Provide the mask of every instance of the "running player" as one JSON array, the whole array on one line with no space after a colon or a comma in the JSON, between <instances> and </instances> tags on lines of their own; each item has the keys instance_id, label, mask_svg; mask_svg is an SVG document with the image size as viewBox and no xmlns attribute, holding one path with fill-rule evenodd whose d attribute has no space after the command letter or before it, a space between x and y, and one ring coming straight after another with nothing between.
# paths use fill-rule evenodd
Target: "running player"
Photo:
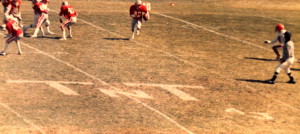
<instances>
[{"instance_id":1,"label":"running player","mask_svg":"<svg viewBox=\"0 0 300 134\"><path fill-rule=\"evenodd\" d=\"M142 24L142 20L144 16L146 21L147 20L149 19L149 14L147 10L146 6L142 5L142 1L140 0L136 0L135 4L130 6L130 15L132 18L132 23L131 25L132 37L130 38L134 39L135 33L136 30L136 34L139 35L139 29L140 31Z\"/></svg>"},{"instance_id":2,"label":"running player","mask_svg":"<svg viewBox=\"0 0 300 134\"><path fill-rule=\"evenodd\" d=\"M61 6L61 10L59 14L59 16L64 16L67 20L63 22L61 18L60 19L61 24L62 22L61 29L63 33L63 37L59 40L66 40L66 33L65 28L68 28L69 32L68 38L72 38L72 32L71 25L75 24L77 21L77 13L73 8L71 5L69 5L67 1L63 1Z\"/></svg>"},{"instance_id":3,"label":"running player","mask_svg":"<svg viewBox=\"0 0 300 134\"><path fill-rule=\"evenodd\" d=\"M46 23L47 32L50 34L52 34L54 33L50 31L50 21L48 20L48 16L47 5L41 2L41 0L33 0L33 7L35 16L34 17L34 24L29 25L24 27L24 33L26 33L27 29L30 28L35 28L35 30L32 36L30 37L37 37L37 35L40 29L42 24L45 23Z\"/></svg>"},{"instance_id":4,"label":"running player","mask_svg":"<svg viewBox=\"0 0 300 134\"><path fill-rule=\"evenodd\" d=\"M283 69L287 74L290 79L288 82L288 83L295 84L294 77L292 75L290 67L294 63L295 59L294 54L294 44L292 40L291 39L291 33L287 32L285 32L284 35L285 43L284 41L283 52L283 56L280 60L280 64L275 68L275 72L271 80L266 81L270 84L274 84L276 79L277 79L277 76L280 72Z\"/></svg>"}]
</instances>

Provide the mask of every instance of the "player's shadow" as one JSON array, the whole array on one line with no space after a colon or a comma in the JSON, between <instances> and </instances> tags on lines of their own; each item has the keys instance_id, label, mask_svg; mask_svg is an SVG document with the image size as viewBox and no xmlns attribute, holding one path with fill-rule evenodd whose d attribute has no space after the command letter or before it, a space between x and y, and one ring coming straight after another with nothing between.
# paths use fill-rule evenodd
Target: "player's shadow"
<instances>
[{"instance_id":1,"label":"player's shadow","mask_svg":"<svg viewBox=\"0 0 300 134\"><path fill-rule=\"evenodd\" d=\"M270 59L262 58L248 57L244 57L244 59L255 60L268 61L276 61L274 59Z\"/></svg>"},{"instance_id":2,"label":"player's shadow","mask_svg":"<svg viewBox=\"0 0 300 134\"><path fill-rule=\"evenodd\" d=\"M104 38L102 39L109 40L129 40L129 38Z\"/></svg>"},{"instance_id":3,"label":"player's shadow","mask_svg":"<svg viewBox=\"0 0 300 134\"><path fill-rule=\"evenodd\" d=\"M300 69L292 68L290 69L293 71L300 71Z\"/></svg>"},{"instance_id":4,"label":"player's shadow","mask_svg":"<svg viewBox=\"0 0 300 134\"><path fill-rule=\"evenodd\" d=\"M265 80L260 80L246 79L235 79L238 81L242 81L256 83L260 83L267 84L269 83Z\"/></svg>"}]
</instances>

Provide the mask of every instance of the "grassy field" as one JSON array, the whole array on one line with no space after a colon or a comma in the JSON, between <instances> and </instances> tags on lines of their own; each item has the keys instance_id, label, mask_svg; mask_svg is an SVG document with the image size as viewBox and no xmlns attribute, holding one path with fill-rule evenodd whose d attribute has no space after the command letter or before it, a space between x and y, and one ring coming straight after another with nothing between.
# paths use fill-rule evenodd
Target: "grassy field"
<instances>
[{"instance_id":1,"label":"grassy field","mask_svg":"<svg viewBox=\"0 0 300 134\"><path fill-rule=\"evenodd\" d=\"M295 0L289 0L283 3L278 0L237 0L189 0L149 0L152 6L151 19L143 23L141 34L133 40L128 40L131 36L130 26L131 22L128 11L134 0L76 0L69 2L79 14L77 23L73 28L73 38L65 41L58 40L62 33L59 28L58 13L62 0L50 0L50 11L51 29L57 34L36 38L25 38L21 39L24 55L18 56L15 44L11 44L7 56L0 57L1 64L0 69L2 78L0 82L0 133L7 134L96 134L100 133L109 134L180 134L184 133L195 134L211 133L216 134L220 133L237 134L241 133L270 134L295 134L300 133L300 85L300 63L295 63L292 67L292 72L298 84L287 84L288 78L283 71L274 85L265 84L263 81L271 78L278 63L270 45L263 44L263 40L275 38L274 26L279 23L285 24L287 30L292 32L296 56L300 58L299 1ZM23 1L22 14L24 25L29 25L33 19L33 14L30 1ZM0 33L4 37L6 30ZM2 43L6 40L1 38ZM32 28L29 33L33 33Z\"/></svg>"}]
</instances>

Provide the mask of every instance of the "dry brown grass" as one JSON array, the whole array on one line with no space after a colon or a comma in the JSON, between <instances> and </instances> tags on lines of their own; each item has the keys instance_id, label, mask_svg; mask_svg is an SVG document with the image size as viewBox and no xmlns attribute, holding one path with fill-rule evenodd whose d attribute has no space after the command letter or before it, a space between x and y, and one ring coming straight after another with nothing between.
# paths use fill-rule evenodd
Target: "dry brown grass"
<instances>
[{"instance_id":1,"label":"dry brown grass","mask_svg":"<svg viewBox=\"0 0 300 134\"><path fill-rule=\"evenodd\" d=\"M50 57L40 53L23 45L24 56L15 55L15 44L11 45L8 56L0 58L1 63L0 71L2 79L0 83L0 102L5 103L25 118L32 122L49 134L88 133L122 133L127 134L134 133L186 133L170 121L129 98L121 95L117 98L109 97L97 89L110 87L78 71L79 69L102 80L110 85L131 93L135 90L141 90L154 98L152 99L138 99L168 116L194 133L224 133L228 134L243 133L298 133L300 127L299 104L300 100L299 84L294 85L286 84L287 78L282 72L275 85L267 85L262 82L272 76L275 67L278 63L272 60L275 56L270 47L262 44L263 39L274 39L274 26L278 23L284 23L267 17L281 19L293 34L296 46L299 44L298 13L293 7L297 5L297 1L289 1L281 6L276 6L280 1L268 1L198 0L187 1L179 0L151 0L153 12L149 21L143 23L142 34L133 41L125 39L131 36L128 9L132 1L115 0L111 1L96 0L92 1L78 0L69 2L79 11L80 18L102 28L98 29L80 21L74 27L74 38L63 42L55 38L60 36L59 24L56 13L51 12L52 28L56 35L52 35L47 38L25 39L21 40L33 47L48 53ZM32 126L5 108L0 106L0 133L38 133ZM23 80L73 81L92 82L95 85L65 85L81 95L79 96L69 96L65 95L46 84L13 84L4 82L8 80ZM203 86L203 89L179 88L184 91L200 101L185 101L167 91L157 87L140 86L136 87L128 87L123 83L153 83L171 85L182 85ZM221 36L203 29L175 20L161 16L155 13L163 13L207 28L227 36ZM25 8L23 18L26 26L33 20L29 2L24 1ZM275 120L261 120L256 118L252 112L267 113ZM300 80L299 63L293 65L293 72L296 80ZM223 112L228 108L234 108L245 113L244 115ZM57 10L61 1L52 0L50 9ZM253 45L243 43L229 37L235 37L252 43ZM75 66L77 70L51 57L51 56ZM296 54L299 58L299 47L296 47ZM176 6L169 6L169 2L174 2ZM265 50L254 45L261 45Z\"/></svg>"}]
</instances>

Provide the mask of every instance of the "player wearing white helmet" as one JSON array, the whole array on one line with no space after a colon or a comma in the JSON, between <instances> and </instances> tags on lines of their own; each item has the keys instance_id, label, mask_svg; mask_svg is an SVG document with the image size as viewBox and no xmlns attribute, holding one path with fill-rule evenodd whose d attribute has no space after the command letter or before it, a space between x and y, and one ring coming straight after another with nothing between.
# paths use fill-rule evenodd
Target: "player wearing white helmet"
<instances>
[{"instance_id":1,"label":"player wearing white helmet","mask_svg":"<svg viewBox=\"0 0 300 134\"><path fill-rule=\"evenodd\" d=\"M54 33L50 31L50 21L48 19L48 14L47 5L41 2L41 0L33 0L33 7L35 16L34 17L34 24L29 25L24 27L24 33L26 33L27 29L30 28L35 28L35 30L32 36L30 37L37 37L37 35L40 29L42 24L45 23L46 25L47 30L49 34L54 34Z\"/></svg>"},{"instance_id":2,"label":"player wearing white helmet","mask_svg":"<svg viewBox=\"0 0 300 134\"><path fill-rule=\"evenodd\" d=\"M142 24L142 21L144 17L145 21L149 19L149 14L147 9L146 6L142 5L142 1L140 0L136 0L135 4L130 6L130 16L132 17L132 21L131 25L132 37L130 38L134 39L135 33L136 30L136 34L139 35L139 32L141 28Z\"/></svg>"},{"instance_id":3,"label":"player wearing white helmet","mask_svg":"<svg viewBox=\"0 0 300 134\"><path fill-rule=\"evenodd\" d=\"M61 17L60 20L61 24L62 22L61 29L63 32L63 37L59 40L66 40L66 32L65 28L66 28L70 31L69 32L68 38L72 38L72 31L71 26L75 24L77 21L77 13L73 8L71 5L69 5L67 1L63 1L61 6L61 10L59 14L59 16L64 16L66 19L67 20L63 22Z\"/></svg>"},{"instance_id":4,"label":"player wearing white helmet","mask_svg":"<svg viewBox=\"0 0 300 134\"><path fill-rule=\"evenodd\" d=\"M285 29L283 24L277 24L275 27L276 36L274 40L273 41L265 40L264 43L267 44L272 44L273 46L272 48L275 53L277 57L276 56L276 60L280 60L281 56L278 50L278 49L283 47L284 45L284 33L288 31L286 30ZM278 45L273 45L277 42L281 43Z\"/></svg>"},{"instance_id":5,"label":"player wearing white helmet","mask_svg":"<svg viewBox=\"0 0 300 134\"><path fill-rule=\"evenodd\" d=\"M10 43L14 41L16 42L18 50L18 54L21 55L22 53L19 41L23 36L22 28L20 26L19 28L19 23L17 18L15 18L11 15L5 15L4 19L5 17L6 28L8 32L7 37L8 38L5 43L4 48L4 50L0 52L1 57L2 56L6 55L6 52Z\"/></svg>"}]
</instances>

